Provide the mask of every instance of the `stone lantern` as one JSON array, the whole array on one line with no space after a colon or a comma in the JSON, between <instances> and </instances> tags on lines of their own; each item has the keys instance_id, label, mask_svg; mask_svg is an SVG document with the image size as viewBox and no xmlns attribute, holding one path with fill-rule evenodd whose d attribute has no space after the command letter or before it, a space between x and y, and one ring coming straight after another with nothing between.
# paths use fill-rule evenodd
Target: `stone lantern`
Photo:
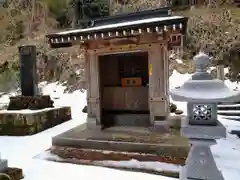
<instances>
[{"instance_id":1,"label":"stone lantern","mask_svg":"<svg viewBox=\"0 0 240 180\"><path fill-rule=\"evenodd\" d=\"M210 62L210 58L204 53L201 52L194 57L194 61L196 70L191 79L184 83L182 87L174 88L170 93L173 100L178 101L183 101L187 102L187 117L181 121L181 134L189 139L191 146L185 165L181 170L180 175L180 180L224 180L222 173L218 169L210 149L210 146L216 144L216 139L225 138L226 136L226 129L217 119L217 104L221 102L231 102L239 100L240 94L239 92L230 90L224 83L224 82L218 79L214 79L207 71L207 67Z\"/></svg>"},{"instance_id":2,"label":"stone lantern","mask_svg":"<svg viewBox=\"0 0 240 180\"><path fill-rule=\"evenodd\" d=\"M8 166L8 161L3 159L2 160L0 156L0 173L1 173L7 170ZM1 153L0 155L1 157Z\"/></svg>"}]
</instances>

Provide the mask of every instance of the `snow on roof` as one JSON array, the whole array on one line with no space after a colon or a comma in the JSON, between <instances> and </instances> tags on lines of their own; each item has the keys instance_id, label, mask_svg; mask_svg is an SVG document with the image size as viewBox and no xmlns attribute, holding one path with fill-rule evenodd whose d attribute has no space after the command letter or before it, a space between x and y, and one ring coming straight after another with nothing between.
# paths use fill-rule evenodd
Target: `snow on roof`
<instances>
[{"instance_id":1,"label":"snow on roof","mask_svg":"<svg viewBox=\"0 0 240 180\"><path fill-rule=\"evenodd\" d=\"M134 21L124 22L112 24L105 25L94 27L82 29L78 29L65 31L57 33L55 34L58 35L65 35L75 33L79 33L92 31L96 31L104 29L120 28L123 27L137 25L151 23L161 22L171 20L176 20L184 18L185 17L179 16L169 16L165 17L159 17L144 19Z\"/></svg>"}]
</instances>

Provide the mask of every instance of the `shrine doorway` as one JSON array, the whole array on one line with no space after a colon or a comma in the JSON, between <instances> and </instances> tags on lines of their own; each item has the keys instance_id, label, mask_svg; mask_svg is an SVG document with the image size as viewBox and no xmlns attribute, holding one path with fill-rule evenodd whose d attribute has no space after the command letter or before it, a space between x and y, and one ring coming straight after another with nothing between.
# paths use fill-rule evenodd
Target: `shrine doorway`
<instances>
[{"instance_id":1,"label":"shrine doorway","mask_svg":"<svg viewBox=\"0 0 240 180\"><path fill-rule=\"evenodd\" d=\"M99 64L100 99L101 115L100 119L101 125L105 127L116 126L150 126L149 95L149 89L148 56L148 52L129 52L127 53L121 53L104 55L98 57Z\"/></svg>"}]
</instances>

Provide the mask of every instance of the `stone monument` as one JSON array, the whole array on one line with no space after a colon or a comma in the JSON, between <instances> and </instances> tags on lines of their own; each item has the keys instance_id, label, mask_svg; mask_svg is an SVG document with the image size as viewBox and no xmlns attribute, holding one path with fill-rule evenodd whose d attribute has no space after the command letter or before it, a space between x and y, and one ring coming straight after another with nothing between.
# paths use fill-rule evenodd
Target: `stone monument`
<instances>
[{"instance_id":1,"label":"stone monument","mask_svg":"<svg viewBox=\"0 0 240 180\"><path fill-rule=\"evenodd\" d=\"M10 135L19 136L36 134L37 133L67 121L71 119L71 107L67 106L54 107L54 102L49 95L44 95L38 94L38 90L37 65L36 66L37 59L36 46L32 45L25 45L19 47L21 88L22 93L21 95L13 96L9 98L10 100L7 109L0 110L0 135ZM1 171L1 165L0 168Z\"/></svg>"},{"instance_id":2,"label":"stone monument","mask_svg":"<svg viewBox=\"0 0 240 180\"><path fill-rule=\"evenodd\" d=\"M217 119L217 104L221 102L230 102L239 99L239 92L230 90L224 83L224 82L218 79L214 79L207 71L207 67L210 62L210 58L204 53L201 52L194 57L194 61L196 70L191 79L184 83L182 87L178 87L170 91L172 99L176 101L183 101L187 102L187 117L181 121L181 134L189 139L191 146L185 165L180 172L180 180L224 180L222 173L218 169L210 149L210 146L216 144L216 139L225 138L226 136L226 129Z\"/></svg>"},{"instance_id":3,"label":"stone monument","mask_svg":"<svg viewBox=\"0 0 240 180\"><path fill-rule=\"evenodd\" d=\"M20 68L20 75L21 85L22 95L25 96L36 96L37 94L37 89L38 85L37 80L37 76L36 57L36 46L32 45L25 45L19 47Z\"/></svg>"}]
</instances>

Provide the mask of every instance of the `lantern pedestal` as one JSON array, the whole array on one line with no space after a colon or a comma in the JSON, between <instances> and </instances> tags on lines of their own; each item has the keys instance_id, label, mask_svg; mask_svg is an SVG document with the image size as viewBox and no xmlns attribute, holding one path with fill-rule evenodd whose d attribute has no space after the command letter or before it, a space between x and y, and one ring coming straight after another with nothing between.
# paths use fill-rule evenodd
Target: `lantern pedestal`
<instances>
[{"instance_id":1,"label":"lantern pedestal","mask_svg":"<svg viewBox=\"0 0 240 180\"><path fill-rule=\"evenodd\" d=\"M185 166L181 170L180 176L180 180L191 180L195 179L202 180L224 180L222 173L218 169L211 152L210 146L216 144L216 139L218 139L226 137L226 128L217 120L217 126L189 125L188 119L182 120L182 121L181 134L189 139L189 143L191 144L191 148L188 155Z\"/></svg>"},{"instance_id":2,"label":"lantern pedestal","mask_svg":"<svg viewBox=\"0 0 240 180\"><path fill-rule=\"evenodd\" d=\"M210 146L216 144L216 140L207 140L201 139L203 140L197 139L189 139L189 142L192 146L186 161L186 164L181 170L180 176L180 180L191 180L195 179L202 180L224 180L222 174L218 169L211 152Z\"/></svg>"},{"instance_id":3,"label":"lantern pedestal","mask_svg":"<svg viewBox=\"0 0 240 180\"><path fill-rule=\"evenodd\" d=\"M226 129L218 120L216 126L200 125L191 125L189 124L189 120L188 118L181 120L181 135L190 139L190 138L203 139L217 139L226 138Z\"/></svg>"}]
</instances>

